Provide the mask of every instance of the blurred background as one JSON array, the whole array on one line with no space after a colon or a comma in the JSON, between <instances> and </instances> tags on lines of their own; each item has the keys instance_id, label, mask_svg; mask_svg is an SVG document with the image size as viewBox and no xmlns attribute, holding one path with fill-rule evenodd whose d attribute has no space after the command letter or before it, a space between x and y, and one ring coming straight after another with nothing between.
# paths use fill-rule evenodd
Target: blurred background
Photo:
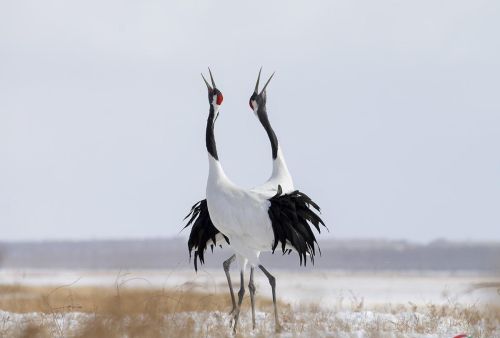
<instances>
[{"instance_id":1,"label":"blurred background","mask_svg":"<svg viewBox=\"0 0 500 338\"><path fill-rule=\"evenodd\" d=\"M318 236L324 255L315 262L317 271L369 271L368 277L378 271L424 271L498 276L500 261L500 48L500 3L493 1L347 1L117 1L8 0L0 2L0 260L4 283L34 281L41 275L29 275L30 269L85 269L187 269L186 281L194 278L187 251L188 230L181 232L184 217L194 203L203 198L208 171L204 135L208 107L205 87L199 74L211 67L224 99L216 130L220 159L231 180L247 188L266 181L271 171L271 152L267 136L247 104L261 65L264 78L277 71L268 89L268 112L283 149L297 187L318 201L331 232ZM263 255L263 260L276 269L298 269L298 258ZM220 264L230 253L217 249L214 256L207 254L207 271L214 268L223 279ZM72 276L46 281L54 284L66 282Z\"/></svg>"}]
</instances>

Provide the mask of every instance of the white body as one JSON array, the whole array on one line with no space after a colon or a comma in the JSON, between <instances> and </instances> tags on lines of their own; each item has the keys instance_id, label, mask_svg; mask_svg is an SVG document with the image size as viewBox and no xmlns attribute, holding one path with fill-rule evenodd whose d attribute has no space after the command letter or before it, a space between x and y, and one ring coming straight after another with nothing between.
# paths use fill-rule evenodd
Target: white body
<instances>
[{"instance_id":1,"label":"white body","mask_svg":"<svg viewBox=\"0 0 500 338\"><path fill-rule=\"evenodd\" d=\"M232 248L237 255L240 268L244 270L248 260L253 267L259 265L259 258L260 252L270 251L274 240L274 234L268 212L270 204L268 199L276 194L277 189L280 184L285 194L294 190L293 182L281 150L278 146L277 158L273 160L273 170L270 178L263 184L250 190L243 189L231 182L224 172L220 162L216 160L209 154L209 174L206 193L208 209L212 221L218 230L228 237Z\"/></svg>"},{"instance_id":2,"label":"white body","mask_svg":"<svg viewBox=\"0 0 500 338\"><path fill-rule=\"evenodd\" d=\"M292 178L288 170L285 159L280 146L278 145L277 157L273 161L273 170L270 178L263 184L252 189L252 191L259 192L267 195L272 196L276 193L278 185L281 185L283 193L289 193L295 190L294 187Z\"/></svg>"},{"instance_id":3,"label":"white body","mask_svg":"<svg viewBox=\"0 0 500 338\"><path fill-rule=\"evenodd\" d=\"M293 181L289 172L281 149L278 144L277 157L273 161L273 170L271 176L265 183L250 190L241 188L236 185L226 176L220 162L208 153L209 167L209 174L207 182L206 194L207 204L211 220L217 229L229 238L230 246L237 255L240 268L243 272L248 261L253 266L260 265L259 256L261 251L271 251L274 240L274 233L268 213L270 205L269 198L275 195L280 184L284 193L288 193L294 190ZM215 111L218 115L219 106L214 104Z\"/></svg>"},{"instance_id":4,"label":"white body","mask_svg":"<svg viewBox=\"0 0 500 338\"><path fill-rule=\"evenodd\" d=\"M252 191L240 188L230 181L225 174L219 162L209 155L209 174L206 193L208 209L210 214L211 219L217 229L229 238L231 244L231 248L238 254L240 263L246 264L241 260L245 258L254 266L259 264L259 256L261 251L270 251L274 238L274 234L268 212L270 204L266 195L257 191Z\"/></svg>"}]
</instances>

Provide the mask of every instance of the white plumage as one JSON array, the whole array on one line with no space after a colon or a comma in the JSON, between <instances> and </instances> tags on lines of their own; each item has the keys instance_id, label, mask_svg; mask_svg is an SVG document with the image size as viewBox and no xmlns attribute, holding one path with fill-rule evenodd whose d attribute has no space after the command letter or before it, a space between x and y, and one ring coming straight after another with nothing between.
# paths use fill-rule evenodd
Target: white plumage
<instances>
[{"instance_id":1,"label":"white plumage","mask_svg":"<svg viewBox=\"0 0 500 338\"><path fill-rule=\"evenodd\" d=\"M280 146L278 146L277 158L273 160L273 168L271 177L263 184L252 189L254 191L261 192L272 196L276 193L278 185L281 185L284 193L288 193L294 190L294 186L292 178L288 170L285 159Z\"/></svg>"},{"instance_id":2,"label":"white plumage","mask_svg":"<svg viewBox=\"0 0 500 338\"><path fill-rule=\"evenodd\" d=\"M233 183L226 175L218 158L213 127L222 101L222 94L216 87L211 73L212 88L204 78L209 94L210 111L207 122L206 135L209 169L206 191L206 203L200 201L191 209L191 218L186 227L194 221L188 245L190 250L195 249L195 269L197 254L203 264L203 253L208 245L216 244L222 238L226 238L235 254L223 263L227 278L233 303L234 321L234 331L236 331L241 303L245 292L244 285L244 276L246 265L250 263L251 268L249 285L253 325L255 329L255 305L254 301L255 287L253 282L254 268L259 267L268 278L272 289L276 329L280 329L276 304L275 279L260 263L259 256L262 251L274 251L280 242L284 253L290 249L298 250L301 264L307 253L313 259L316 240L308 223L312 223L319 232L319 223L324 225L320 218L309 208L310 204L319 212L319 207L306 195L294 190L293 182L277 139L267 117L265 90L272 76L268 80L259 95L258 90L260 73L250 104L269 136L273 155L273 169L271 177L263 184L252 189L244 189ZM238 303L236 307L229 271L229 266L236 258L239 264L241 280Z\"/></svg>"},{"instance_id":3,"label":"white plumage","mask_svg":"<svg viewBox=\"0 0 500 338\"><path fill-rule=\"evenodd\" d=\"M271 222L268 215L268 211L270 203L267 195L256 191L247 190L237 186L228 179L223 170L221 164L209 154L209 173L206 193L208 208L212 221L218 230L225 234L229 239L231 244L231 248L238 254L246 258L251 264L255 266L259 264L258 256L261 251L270 251L274 238ZM240 268L244 269L244 265Z\"/></svg>"}]
</instances>

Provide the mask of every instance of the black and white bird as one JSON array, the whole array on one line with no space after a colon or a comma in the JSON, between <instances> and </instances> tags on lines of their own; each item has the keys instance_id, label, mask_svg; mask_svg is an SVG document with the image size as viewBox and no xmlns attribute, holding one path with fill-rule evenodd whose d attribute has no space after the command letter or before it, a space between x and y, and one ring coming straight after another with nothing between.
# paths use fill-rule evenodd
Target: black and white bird
<instances>
[{"instance_id":1,"label":"black and white bird","mask_svg":"<svg viewBox=\"0 0 500 338\"><path fill-rule=\"evenodd\" d=\"M203 254L207 247L225 239L235 254L227 261L237 260L240 268L241 285L238 302L234 315L234 323L233 330L236 331L244 290L244 273L248 262L251 266L249 285L253 325L255 329L255 288L253 280L255 267L259 267L268 279L272 290L276 330L280 329L276 301L276 280L261 263L259 257L261 252L268 251L274 252L279 245L283 253L289 253L292 249L299 254L300 264L305 263L307 254L314 263L317 242L310 225L311 223L320 233L320 225L325 225L315 211L319 211L319 207L306 195L293 189L293 184L276 137L267 117L266 104L266 88L272 77L267 82L262 91L258 93L258 80L253 94L250 100L250 105L266 130L271 141L273 160L273 175L265 184L253 189L246 189L239 187L230 180L225 173L218 157L214 133L215 122L222 102L222 93L217 89L211 73L212 88L203 77L207 86L210 106L206 129L206 146L208 154L209 170L206 192L206 200L202 200L193 207L189 215L190 219L186 227L193 223L188 246L190 251L195 250L195 269L197 257L203 263ZM232 292L230 278L228 280Z\"/></svg>"}]
</instances>

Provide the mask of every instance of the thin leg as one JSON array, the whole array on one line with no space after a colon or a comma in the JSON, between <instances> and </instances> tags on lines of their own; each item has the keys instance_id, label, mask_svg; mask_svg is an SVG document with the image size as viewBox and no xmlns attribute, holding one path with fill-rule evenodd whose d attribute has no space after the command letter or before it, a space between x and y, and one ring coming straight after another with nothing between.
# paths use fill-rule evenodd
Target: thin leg
<instances>
[{"instance_id":1,"label":"thin leg","mask_svg":"<svg viewBox=\"0 0 500 338\"><path fill-rule=\"evenodd\" d=\"M276 281L275 277L270 274L262 265L259 265L260 270L261 269L268 279L272 289L272 295L274 308L275 316L275 328L277 332L281 331L281 326L279 323L277 307L276 300L276 294L275 289L276 285Z\"/></svg>"},{"instance_id":2,"label":"thin leg","mask_svg":"<svg viewBox=\"0 0 500 338\"><path fill-rule=\"evenodd\" d=\"M239 298L238 301L238 305L234 318L234 322L233 333L236 333L236 330L238 322L241 306L244 294L245 294L244 281L244 274L243 269L240 274L240 289L238 293Z\"/></svg>"},{"instance_id":3,"label":"thin leg","mask_svg":"<svg viewBox=\"0 0 500 338\"><path fill-rule=\"evenodd\" d=\"M236 303L232 284L231 279L230 273L229 271L231 263L235 260L236 256L234 253L230 258L223 262L223 266L227 279L229 287L232 304L232 310L228 313L231 314L236 310Z\"/></svg>"},{"instance_id":4,"label":"thin leg","mask_svg":"<svg viewBox=\"0 0 500 338\"><path fill-rule=\"evenodd\" d=\"M255 267L251 266L250 274L250 278L248 288L249 288L251 304L252 312L252 322L253 328L255 331L255 297L254 299L256 289L255 287L253 278L254 274L254 268Z\"/></svg>"}]
</instances>

